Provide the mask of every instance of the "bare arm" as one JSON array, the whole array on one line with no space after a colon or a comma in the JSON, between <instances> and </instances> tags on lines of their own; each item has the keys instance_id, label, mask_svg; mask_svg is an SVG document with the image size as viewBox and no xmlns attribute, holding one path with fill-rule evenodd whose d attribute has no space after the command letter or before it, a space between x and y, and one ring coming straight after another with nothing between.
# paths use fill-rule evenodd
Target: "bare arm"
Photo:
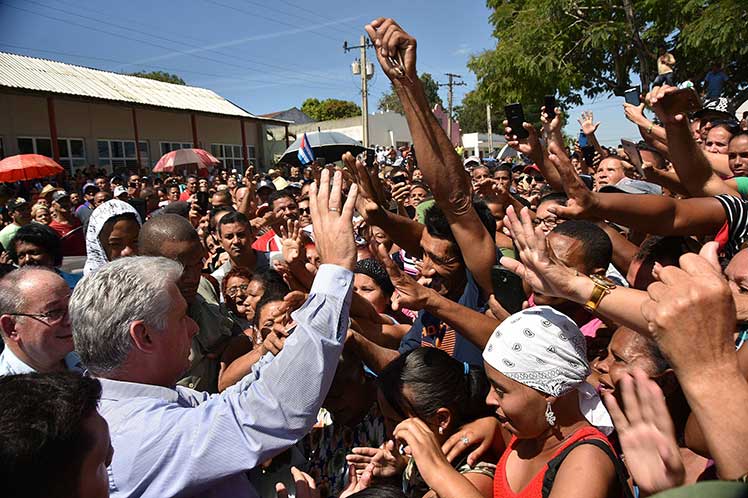
<instances>
[{"instance_id":1,"label":"bare arm","mask_svg":"<svg viewBox=\"0 0 748 498\"><path fill-rule=\"evenodd\" d=\"M472 206L472 186L454 147L430 109L423 87L416 70L416 40L405 32L391 19L379 19L365 28L377 47L377 56L382 67L391 80L401 102L418 155L424 180L429 186L439 207L444 211L467 266L486 295L491 293L490 270L496 259L494 241L482 223L477 213ZM401 56L403 63L402 74L393 67L388 58Z\"/></svg>"},{"instance_id":2,"label":"bare arm","mask_svg":"<svg viewBox=\"0 0 748 498\"><path fill-rule=\"evenodd\" d=\"M370 369L376 373L380 373L388 364L399 356L399 352L394 349L390 349L379 345L371 341L358 332L349 333L347 341L350 342L354 352Z\"/></svg>"},{"instance_id":3,"label":"bare arm","mask_svg":"<svg viewBox=\"0 0 748 498\"><path fill-rule=\"evenodd\" d=\"M673 87L664 87L653 90L650 100L657 115L664 124L667 135L667 141L673 165L682 184L691 196L710 196L722 194L738 195L737 191L727 186L721 178L715 173L706 157L699 146L694 140L686 116L682 114L673 115L665 111L660 102L664 96L677 90Z\"/></svg>"}]
</instances>

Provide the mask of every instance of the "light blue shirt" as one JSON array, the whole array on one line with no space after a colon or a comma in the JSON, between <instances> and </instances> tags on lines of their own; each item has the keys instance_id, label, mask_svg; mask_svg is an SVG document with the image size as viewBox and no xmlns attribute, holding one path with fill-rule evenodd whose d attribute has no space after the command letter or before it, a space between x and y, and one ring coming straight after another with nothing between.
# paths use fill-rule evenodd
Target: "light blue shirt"
<instances>
[{"instance_id":1,"label":"light blue shirt","mask_svg":"<svg viewBox=\"0 0 748 498\"><path fill-rule=\"evenodd\" d=\"M14 354L7 345L0 355L0 376L33 373L37 371L25 363ZM64 359L66 366L69 371L81 373L84 371L80 357L74 351L66 355Z\"/></svg>"},{"instance_id":2,"label":"light blue shirt","mask_svg":"<svg viewBox=\"0 0 748 498\"><path fill-rule=\"evenodd\" d=\"M334 265L321 265L306 303L292 315L297 325L277 357L266 355L253 368L252 372L234 386L217 395L202 393L180 386L173 388L102 379L102 397L99 410L109 425L114 455L109 471L110 493L113 498L126 497L163 498L188 496L239 498L258 496L247 477L247 471L292 445L310 431L333 378L346 334L352 290L353 272Z\"/></svg>"}]
</instances>

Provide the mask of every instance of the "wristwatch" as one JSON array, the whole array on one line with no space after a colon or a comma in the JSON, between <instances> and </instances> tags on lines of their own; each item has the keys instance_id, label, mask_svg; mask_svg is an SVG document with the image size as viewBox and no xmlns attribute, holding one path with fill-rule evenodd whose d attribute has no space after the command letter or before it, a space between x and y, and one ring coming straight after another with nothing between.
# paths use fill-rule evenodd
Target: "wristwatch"
<instances>
[{"instance_id":1,"label":"wristwatch","mask_svg":"<svg viewBox=\"0 0 748 498\"><path fill-rule=\"evenodd\" d=\"M588 311L595 312L603 298L617 287L614 282L604 276L594 274L589 276L595 286L589 299L584 305L584 308Z\"/></svg>"}]
</instances>

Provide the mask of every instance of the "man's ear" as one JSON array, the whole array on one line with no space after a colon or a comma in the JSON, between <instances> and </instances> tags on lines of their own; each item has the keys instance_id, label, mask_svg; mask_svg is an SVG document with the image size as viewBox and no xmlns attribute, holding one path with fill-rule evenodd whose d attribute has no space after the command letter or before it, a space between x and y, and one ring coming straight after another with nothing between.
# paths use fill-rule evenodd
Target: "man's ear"
<instances>
[{"instance_id":1,"label":"man's ear","mask_svg":"<svg viewBox=\"0 0 748 498\"><path fill-rule=\"evenodd\" d=\"M156 349L155 337L150 328L145 325L144 321L138 320L131 323L129 328L130 335L136 348L145 353L153 353Z\"/></svg>"},{"instance_id":2,"label":"man's ear","mask_svg":"<svg viewBox=\"0 0 748 498\"><path fill-rule=\"evenodd\" d=\"M16 318L12 316L8 315L2 315L0 318L0 329L2 329L2 333L3 337L9 338L11 340L18 341L18 334L16 328Z\"/></svg>"}]
</instances>

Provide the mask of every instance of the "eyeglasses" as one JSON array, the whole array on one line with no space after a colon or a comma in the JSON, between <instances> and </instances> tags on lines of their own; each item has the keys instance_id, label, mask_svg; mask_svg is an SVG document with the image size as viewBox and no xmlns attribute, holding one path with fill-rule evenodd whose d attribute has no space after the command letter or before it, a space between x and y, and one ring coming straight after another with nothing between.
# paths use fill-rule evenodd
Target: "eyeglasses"
<instances>
[{"instance_id":1,"label":"eyeglasses","mask_svg":"<svg viewBox=\"0 0 748 498\"><path fill-rule=\"evenodd\" d=\"M544 183L545 181L544 177L541 175L533 175L529 177L529 181L533 181L536 183Z\"/></svg>"},{"instance_id":2,"label":"eyeglasses","mask_svg":"<svg viewBox=\"0 0 748 498\"><path fill-rule=\"evenodd\" d=\"M548 228L551 229L555 228L558 224L558 222L557 218L542 218L536 217L533 221L534 226L544 225Z\"/></svg>"},{"instance_id":3,"label":"eyeglasses","mask_svg":"<svg viewBox=\"0 0 748 498\"><path fill-rule=\"evenodd\" d=\"M310 214L310 208L300 208L298 209L300 214Z\"/></svg>"},{"instance_id":4,"label":"eyeglasses","mask_svg":"<svg viewBox=\"0 0 748 498\"><path fill-rule=\"evenodd\" d=\"M56 323L63 319L64 317L68 315L68 308L60 309L51 310L45 313L8 313L8 315L13 316L21 316L39 319L49 324Z\"/></svg>"},{"instance_id":5,"label":"eyeglasses","mask_svg":"<svg viewBox=\"0 0 748 498\"><path fill-rule=\"evenodd\" d=\"M228 288L226 292L229 297L234 298L238 296L240 292L245 294L248 288L248 284L240 284L242 285L235 286Z\"/></svg>"}]
</instances>

